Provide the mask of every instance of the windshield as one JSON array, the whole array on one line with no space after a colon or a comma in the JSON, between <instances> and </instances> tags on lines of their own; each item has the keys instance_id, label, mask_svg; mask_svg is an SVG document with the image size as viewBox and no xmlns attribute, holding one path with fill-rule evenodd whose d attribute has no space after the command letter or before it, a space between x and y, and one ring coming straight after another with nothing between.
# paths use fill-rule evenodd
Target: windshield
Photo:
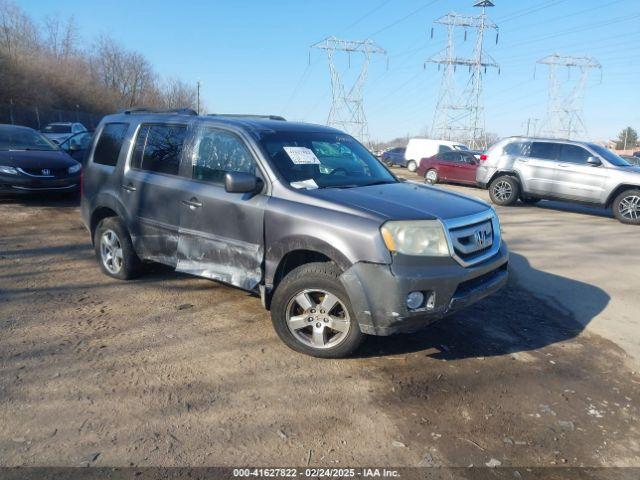
<instances>
[{"instance_id":1,"label":"windshield","mask_svg":"<svg viewBox=\"0 0 640 480\"><path fill-rule=\"evenodd\" d=\"M397 182L396 178L365 148L353 138L345 134L339 134L319 132L276 132L265 134L261 138L261 143L268 154L273 166L293 188L344 188Z\"/></svg>"},{"instance_id":2,"label":"windshield","mask_svg":"<svg viewBox=\"0 0 640 480\"><path fill-rule=\"evenodd\" d=\"M41 134L33 130L24 128L10 128L0 128L0 150L6 151L11 150L33 150L48 151L59 150L56 146Z\"/></svg>"},{"instance_id":3,"label":"windshield","mask_svg":"<svg viewBox=\"0 0 640 480\"><path fill-rule=\"evenodd\" d=\"M602 157L610 163L615 166L623 167L632 166L628 162L610 150L601 146L593 144L589 144L590 148L592 149Z\"/></svg>"},{"instance_id":4,"label":"windshield","mask_svg":"<svg viewBox=\"0 0 640 480\"><path fill-rule=\"evenodd\" d=\"M46 133L71 133L71 125L65 124L50 124L45 127L43 131Z\"/></svg>"}]
</instances>

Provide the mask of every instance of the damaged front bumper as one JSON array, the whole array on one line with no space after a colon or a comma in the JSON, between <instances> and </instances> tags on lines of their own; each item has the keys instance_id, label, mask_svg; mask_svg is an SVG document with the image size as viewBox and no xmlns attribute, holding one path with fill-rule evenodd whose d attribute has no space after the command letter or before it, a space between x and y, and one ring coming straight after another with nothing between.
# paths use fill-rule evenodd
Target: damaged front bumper
<instances>
[{"instance_id":1,"label":"damaged front bumper","mask_svg":"<svg viewBox=\"0 0 640 480\"><path fill-rule=\"evenodd\" d=\"M508 252L504 242L495 256L477 265L464 268L451 258L424 260L432 264L417 264L396 258L393 264L389 265L360 262L353 265L341 275L341 281L349 296L355 316L363 333L382 336L416 331L452 312L470 305L495 292L507 283L508 275ZM435 304L412 310L407 307L406 302L407 294L415 291L422 292L427 296L435 293Z\"/></svg>"}]
</instances>

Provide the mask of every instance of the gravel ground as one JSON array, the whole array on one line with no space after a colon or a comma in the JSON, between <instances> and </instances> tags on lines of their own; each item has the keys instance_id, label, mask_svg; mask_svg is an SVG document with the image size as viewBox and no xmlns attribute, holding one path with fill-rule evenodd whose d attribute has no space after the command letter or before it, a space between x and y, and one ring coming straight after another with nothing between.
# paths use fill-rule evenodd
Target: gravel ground
<instances>
[{"instance_id":1,"label":"gravel ground","mask_svg":"<svg viewBox=\"0 0 640 480\"><path fill-rule=\"evenodd\" d=\"M506 289L471 308L446 319L419 334L369 339L355 358L335 361L314 359L290 351L277 338L258 298L208 280L185 276L159 266L151 267L138 281L120 282L100 274L74 200L2 200L0 207L0 465L7 466L145 466L261 465L266 466L469 466L640 466L640 376L624 350L613 342L588 330L572 311L538 293L528 282L527 271L559 281L556 275L535 270L524 256L514 253L512 263L518 266ZM599 288L566 278L578 296L598 298Z\"/></svg>"}]
</instances>

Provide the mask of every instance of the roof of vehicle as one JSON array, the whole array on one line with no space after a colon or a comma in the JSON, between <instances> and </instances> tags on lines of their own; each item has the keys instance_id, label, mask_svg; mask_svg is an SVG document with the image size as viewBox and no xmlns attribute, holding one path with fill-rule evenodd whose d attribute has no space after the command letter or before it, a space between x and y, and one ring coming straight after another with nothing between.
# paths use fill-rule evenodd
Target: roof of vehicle
<instances>
[{"instance_id":1,"label":"roof of vehicle","mask_svg":"<svg viewBox=\"0 0 640 480\"><path fill-rule=\"evenodd\" d=\"M62 125L66 126L71 125L77 122L52 122L48 124L47 123L47 127L49 125Z\"/></svg>"},{"instance_id":2,"label":"roof of vehicle","mask_svg":"<svg viewBox=\"0 0 640 480\"><path fill-rule=\"evenodd\" d=\"M300 122L289 122L278 116L245 115L231 114L200 115L196 116L186 111L155 112L141 110L137 111L126 111L104 117L104 121L118 121L135 119L141 122L158 121L172 121L187 120L194 117L197 122L208 123L221 123L243 129L255 134L278 131L295 132L311 132L344 133L339 130L327 126Z\"/></svg>"},{"instance_id":3,"label":"roof of vehicle","mask_svg":"<svg viewBox=\"0 0 640 480\"><path fill-rule=\"evenodd\" d=\"M11 129L30 130L34 130L31 128L26 126L9 124L0 124L0 128L5 129Z\"/></svg>"},{"instance_id":4,"label":"roof of vehicle","mask_svg":"<svg viewBox=\"0 0 640 480\"><path fill-rule=\"evenodd\" d=\"M422 141L435 142L448 145L464 145L464 143L456 141L444 140L433 139L418 137L414 138L409 139L409 142L416 141Z\"/></svg>"},{"instance_id":5,"label":"roof of vehicle","mask_svg":"<svg viewBox=\"0 0 640 480\"><path fill-rule=\"evenodd\" d=\"M516 136L506 137L510 140L514 139L528 141L535 141L554 142L571 143L576 144L587 145L594 144L591 142L580 140L570 139L547 137L538 137Z\"/></svg>"}]
</instances>

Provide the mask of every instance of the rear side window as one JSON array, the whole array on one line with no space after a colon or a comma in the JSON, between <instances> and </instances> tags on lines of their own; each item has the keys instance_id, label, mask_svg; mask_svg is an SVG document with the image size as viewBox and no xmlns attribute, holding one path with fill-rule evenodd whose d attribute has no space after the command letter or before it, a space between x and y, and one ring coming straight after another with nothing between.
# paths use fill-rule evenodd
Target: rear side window
<instances>
[{"instance_id":1,"label":"rear side window","mask_svg":"<svg viewBox=\"0 0 640 480\"><path fill-rule=\"evenodd\" d=\"M113 166L117 164L118 158L123 144L124 138L129 126L129 123L107 123L104 127L96 146L92 162L104 165Z\"/></svg>"},{"instance_id":2,"label":"rear side window","mask_svg":"<svg viewBox=\"0 0 640 480\"><path fill-rule=\"evenodd\" d=\"M452 151L452 150L453 149L448 146L444 145L440 145L439 148L438 153L442 153Z\"/></svg>"},{"instance_id":3,"label":"rear side window","mask_svg":"<svg viewBox=\"0 0 640 480\"><path fill-rule=\"evenodd\" d=\"M152 125L142 125L137 136L131 160L131 167L137 169L152 172L173 175L178 175L181 154L186 136L186 126L182 125L165 125L156 124Z\"/></svg>"},{"instance_id":4,"label":"rear side window","mask_svg":"<svg viewBox=\"0 0 640 480\"><path fill-rule=\"evenodd\" d=\"M560 146L559 144L543 142L532 142L531 147L530 156L534 158L553 160L556 160L558 157Z\"/></svg>"},{"instance_id":5,"label":"rear side window","mask_svg":"<svg viewBox=\"0 0 640 480\"><path fill-rule=\"evenodd\" d=\"M531 144L527 142L512 142L504 146L503 151L503 155L518 156L529 156Z\"/></svg>"},{"instance_id":6,"label":"rear side window","mask_svg":"<svg viewBox=\"0 0 640 480\"><path fill-rule=\"evenodd\" d=\"M201 180L223 185L226 172L235 172L256 173L256 166L252 156L242 141L234 135L223 131L203 129L199 137L193 161L193 179Z\"/></svg>"}]
</instances>

